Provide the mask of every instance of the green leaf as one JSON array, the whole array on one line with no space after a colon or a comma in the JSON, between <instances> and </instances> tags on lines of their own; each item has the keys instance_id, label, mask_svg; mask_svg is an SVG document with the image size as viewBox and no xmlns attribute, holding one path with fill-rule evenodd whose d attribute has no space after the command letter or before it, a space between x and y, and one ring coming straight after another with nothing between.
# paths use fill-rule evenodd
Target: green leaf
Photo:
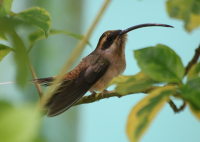
<instances>
[{"instance_id":1,"label":"green leaf","mask_svg":"<svg viewBox=\"0 0 200 142\"><path fill-rule=\"evenodd\" d=\"M175 91L175 86L169 85L153 90L148 96L147 96L134 107L131 111L128 118L127 127L127 131L128 137L131 142L138 142L141 137L145 132L152 121L158 112L162 107L165 103L167 101L169 101L169 96L173 94Z\"/></svg>"},{"instance_id":2,"label":"green leaf","mask_svg":"<svg viewBox=\"0 0 200 142\"><path fill-rule=\"evenodd\" d=\"M117 85L115 89L115 91L122 95L124 95L128 93L134 92L134 93L143 91L144 90L148 89L152 87L152 84L157 83L159 83L155 81L146 76L144 73L140 72L139 73L133 76L125 76L121 75L118 77L113 79L111 83L111 84L115 84Z\"/></svg>"},{"instance_id":3,"label":"green leaf","mask_svg":"<svg viewBox=\"0 0 200 142\"><path fill-rule=\"evenodd\" d=\"M1 1L0 10L0 17L8 15L9 11L10 12L12 5L13 0L3 0Z\"/></svg>"},{"instance_id":4,"label":"green leaf","mask_svg":"<svg viewBox=\"0 0 200 142\"><path fill-rule=\"evenodd\" d=\"M191 111L196 117L200 122L200 109L199 109L190 103L189 102L189 107Z\"/></svg>"},{"instance_id":5,"label":"green leaf","mask_svg":"<svg viewBox=\"0 0 200 142\"><path fill-rule=\"evenodd\" d=\"M22 18L28 22L29 22L39 28L44 32L45 38L49 37L48 36L51 24L51 18L49 14L46 10L43 9L38 7L33 7L35 8L26 9L28 10L23 11L16 15L17 16Z\"/></svg>"},{"instance_id":6,"label":"green leaf","mask_svg":"<svg viewBox=\"0 0 200 142\"><path fill-rule=\"evenodd\" d=\"M184 26L187 31L190 32L195 28L197 28L200 24L200 1L198 0L168 0L166 4L168 13L170 16L170 17L183 20L185 23L185 25Z\"/></svg>"},{"instance_id":7,"label":"green leaf","mask_svg":"<svg viewBox=\"0 0 200 142\"><path fill-rule=\"evenodd\" d=\"M189 80L188 81L186 85L181 86L180 91L181 91L181 95L185 100L189 102L197 108L200 109L200 77L195 77L197 78L193 78Z\"/></svg>"},{"instance_id":8,"label":"green leaf","mask_svg":"<svg viewBox=\"0 0 200 142\"><path fill-rule=\"evenodd\" d=\"M0 61L2 61L2 60L12 49L10 47L0 44Z\"/></svg>"},{"instance_id":9,"label":"green leaf","mask_svg":"<svg viewBox=\"0 0 200 142\"><path fill-rule=\"evenodd\" d=\"M28 39L30 44L30 46L32 46L38 41L44 38L45 38L44 35L41 30L37 30L33 32L29 35ZM81 39L85 36L81 35L80 35L72 33L67 31L63 31L59 30L51 29L49 33L49 35L62 34L67 35L80 40ZM91 46L89 42L87 42L90 46Z\"/></svg>"},{"instance_id":10,"label":"green leaf","mask_svg":"<svg viewBox=\"0 0 200 142\"><path fill-rule=\"evenodd\" d=\"M161 82L177 83L181 83L184 76L184 74L185 70L180 58L173 50L168 47L164 45L159 44L154 47L149 47L137 50L134 51L134 55L136 59L138 64L142 71L143 72L149 77L156 81Z\"/></svg>"},{"instance_id":11,"label":"green leaf","mask_svg":"<svg viewBox=\"0 0 200 142\"><path fill-rule=\"evenodd\" d=\"M38 132L39 125L40 123L38 117L39 117L39 113L34 109L32 107L26 106L21 107L17 108L12 107L12 105L6 104L7 103L1 101L0 104L0 110L1 108L0 115L0 137L2 142L29 142L33 141L36 137Z\"/></svg>"}]
</instances>

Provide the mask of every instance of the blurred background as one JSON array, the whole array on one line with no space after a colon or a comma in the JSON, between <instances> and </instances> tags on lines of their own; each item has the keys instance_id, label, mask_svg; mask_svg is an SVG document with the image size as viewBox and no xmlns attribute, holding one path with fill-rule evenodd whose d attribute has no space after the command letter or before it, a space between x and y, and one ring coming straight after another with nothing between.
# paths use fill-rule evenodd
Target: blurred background
<instances>
[{"instance_id":1,"label":"blurred background","mask_svg":"<svg viewBox=\"0 0 200 142\"><path fill-rule=\"evenodd\" d=\"M144 28L129 32L128 41L126 47L126 53L127 67L123 75L134 75L140 71L133 56L133 50L155 45L159 44L163 44L173 49L181 58L185 67L194 55L194 50L200 45L200 27L189 33L184 29L184 24L182 21L170 18L166 11L166 0L136 1L138 0L112 0L89 40L92 47L87 46L82 54L77 60L73 67L75 67L80 60L94 50L102 33L109 30L125 29L134 25L146 23L159 23L173 25L175 28L152 27ZM129 114L133 106L145 96L145 94L135 94L120 98L112 98L101 100L99 102L73 107L66 112L58 116L51 118L44 117L41 128L39 133L40 141L49 142L124 142L128 141L126 134L126 122ZM12 11L17 13L28 8L38 6L44 8L50 13L52 20L52 29L65 30L75 33L84 35L90 26L104 2L104 0L49 0L13 0ZM175 114L167 103L151 125L149 129L140 142L180 142L199 142L200 123L190 112L188 107L181 113ZM63 65L77 43L79 41L66 35L54 35L46 39L39 41L30 52L30 57L38 78L48 77L57 75ZM27 84L24 90L20 90L15 84L8 84L6 85L0 85L0 100L5 100L11 102L15 105L27 103L36 103L39 99L36 87L32 84ZM14 62L13 53L9 53L0 63L0 83L4 82L15 81L16 70L16 66ZM26 41L29 33L36 29L26 29L20 28L18 32L21 38ZM183 103L176 100L175 103L180 106ZM28 80L33 80L30 72ZM1 43L8 44L4 41L1 40ZM48 89L43 87L44 92ZM107 89L112 90L114 86ZM29 44L25 42L25 45Z\"/></svg>"}]
</instances>

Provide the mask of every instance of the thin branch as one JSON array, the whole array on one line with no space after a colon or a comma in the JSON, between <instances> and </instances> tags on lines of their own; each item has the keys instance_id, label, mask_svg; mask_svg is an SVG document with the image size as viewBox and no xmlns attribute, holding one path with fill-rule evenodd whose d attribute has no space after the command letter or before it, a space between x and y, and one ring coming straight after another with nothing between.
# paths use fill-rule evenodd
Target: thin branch
<instances>
[{"instance_id":1,"label":"thin branch","mask_svg":"<svg viewBox=\"0 0 200 142\"><path fill-rule=\"evenodd\" d=\"M31 50L34 44L32 44L28 47L30 48L27 50L28 54Z\"/></svg>"},{"instance_id":2,"label":"thin branch","mask_svg":"<svg viewBox=\"0 0 200 142\"><path fill-rule=\"evenodd\" d=\"M200 55L200 44L199 46L195 51L195 53L192 59L188 64L185 69L185 74L186 76L188 72L191 67L196 63L197 63L197 61Z\"/></svg>"},{"instance_id":3,"label":"thin branch","mask_svg":"<svg viewBox=\"0 0 200 142\"><path fill-rule=\"evenodd\" d=\"M28 58L28 64L30 68L32 75L35 81L37 78L36 74L31 63L30 60L29 55ZM37 88L39 94L40 100L40 102L43 98L43 92L40 85L36 82L35 83L35 84Z\"/></svg>"},{"instance_id":4,"label":"thin branch","mask_svg":"<svg viewBox=\"0 0 200 142\"><path fill-rule=\"evenodd\" d=\"M113 90L114 91L109 91L105 93L102 95L102 93L94 95L91 94L91 95L83 97L73 106L84 104L92 103L106 98L115 97L121 98L121 97L133 94L141 93L145 93L146 94L153 90L153 89L161 87L159 86L154 86L152 87L140 92L131 92L124 95L121 95Z\"/></svg>"},{"instance_id":5,"label":"thin branch","mask_svg":"<svg viewBox=\"0 0 200 142\"><path fill-rule=\"evenodd\" d=\"M177 108L177 107L171 99L169 102L168 102L170 106L173 110L176 114L177 113L184 110L184 109L186 105L186 103L184 101L183 104L180 108Z\"/></svg>"},{"instance_id":6,"label":"thin branch","mask_svg":"<svg viewBox=\"0 0 200 142\"><path fill-rule=\"evenodd\" d=\"M105 0L105 2L103 6L97 16L92 25L89 29L85 36L86 37L81 40L81 41L76 47L74 51L66 62L59 74L58 76L49 89L48 89L44 99L44 101L42 101L41 106L42 107L45 103L50 97L54 91L58 86L57 84L59 84L63 78L63 77L65 73L72 65L76 60L83 50L94 29L102 16L111 0Z\"/></svg>"}]
</instances>

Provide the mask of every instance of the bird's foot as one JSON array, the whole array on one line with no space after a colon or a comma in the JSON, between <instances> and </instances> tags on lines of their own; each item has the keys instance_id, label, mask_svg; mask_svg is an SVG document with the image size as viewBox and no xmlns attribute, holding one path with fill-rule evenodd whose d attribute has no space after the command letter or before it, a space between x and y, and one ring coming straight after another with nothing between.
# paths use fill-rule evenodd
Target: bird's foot
<instances>
[{"instance_id":1,"label":"bird's foot","mask_svg":"<svg viewBox=\"0 0 200 142\"><path fill-rule=\"evenodd\" d=\"M101 94L102 99L105 95L103 94L106 94L108 91L106 89L102 91Z\"/></svg>"},{"instance_id":2,"label":"bird's foot","mask_svg":"<svg viewBox=\"0 0 200 142\"><path fill-rule=\"evenodd\" d=\"M95 98L96 92L94 90L90 96L90 98Z\"/></svg>"}]
</instances>

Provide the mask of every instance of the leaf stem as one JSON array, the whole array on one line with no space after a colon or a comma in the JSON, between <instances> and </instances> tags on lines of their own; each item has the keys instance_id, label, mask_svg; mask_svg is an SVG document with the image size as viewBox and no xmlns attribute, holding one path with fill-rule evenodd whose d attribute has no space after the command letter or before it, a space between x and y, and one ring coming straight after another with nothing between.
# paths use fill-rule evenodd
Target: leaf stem
<instances>
[{"instance_id":1,"label":"leaf stem","mask_svg":"<svg viewBox=\"0 0 200 142\"><path fill-rule=\"evenodd\" d=\"M84 37L75 48L74 53L73 51L71 55L64 65L55 81L53 82L52 86L48 89L44 99L42 100L45 100L41 103L42 107L48 99L52 95L54 91L58 86L57 83L58 85L61 81L63 77L63 76L65 73L72 65L76 60L80 54L83 50L85 46L85 45L90 37L94 29L102 16L111 0L105 0L105 2L103 6L95 19L93 23L86 34L85 39Z\"/></svg>"},{"instance_id":2,"label":"leaf stem","mask_svg":"<svg viewBox=\"0 0 200 142\"><path fill-rule=\"evenodd\" d=\"M28 47L30 48L27 50L28 54L31 50L34 44L32 44Z\"/></svg>"}]
</instances>

